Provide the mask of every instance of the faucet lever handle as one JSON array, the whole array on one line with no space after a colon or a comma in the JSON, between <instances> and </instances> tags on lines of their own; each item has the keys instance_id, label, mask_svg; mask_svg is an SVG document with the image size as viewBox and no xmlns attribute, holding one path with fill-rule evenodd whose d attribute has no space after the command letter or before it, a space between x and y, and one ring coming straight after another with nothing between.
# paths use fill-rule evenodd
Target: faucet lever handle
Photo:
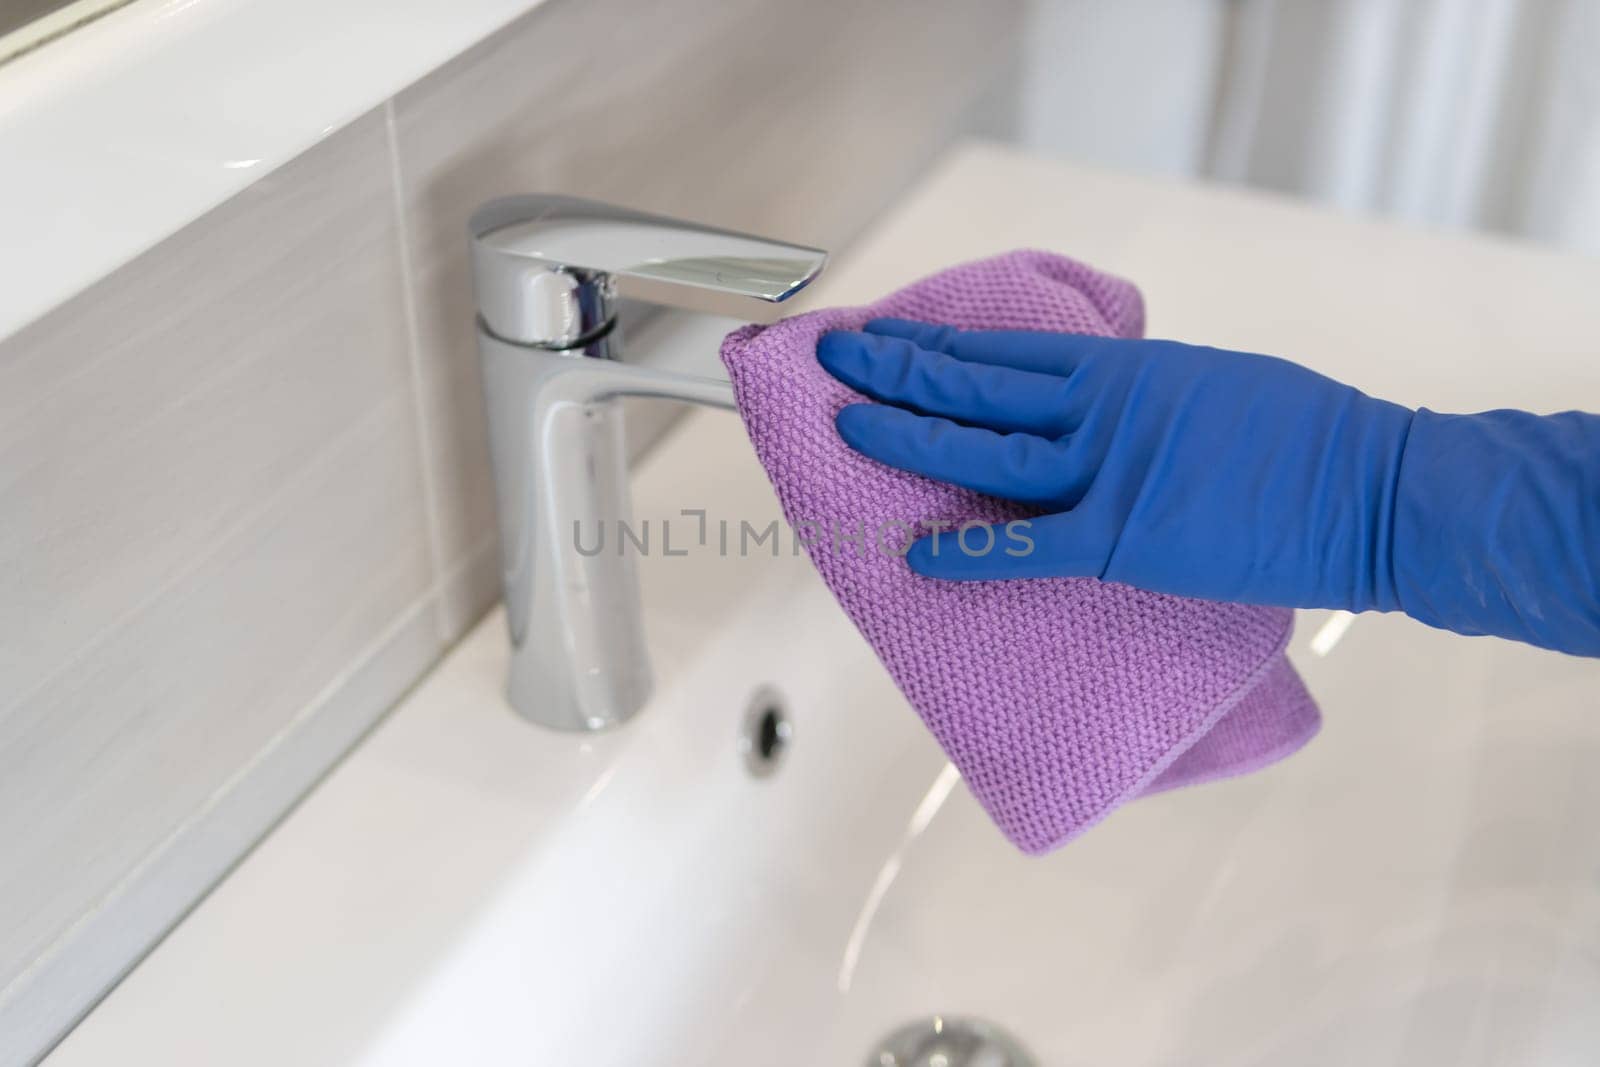
<instances>
[{"instance_id":1,"label":"faucet lever handle","mask_svg":"<svg viewBox=\"0 0 1600 1067\"><path fill-rule=\"evenodd\" d=\"M496 199L480 207L470 219L473 274L479 312L485 328L494 336L513 343L551 349L579 348L608 331L614 323L615 278L636 279L694 291L708 291L773 302L784 301L812 281L826 264L826 251L572 197L537 194Z\"/></svg>"}]
</instances>

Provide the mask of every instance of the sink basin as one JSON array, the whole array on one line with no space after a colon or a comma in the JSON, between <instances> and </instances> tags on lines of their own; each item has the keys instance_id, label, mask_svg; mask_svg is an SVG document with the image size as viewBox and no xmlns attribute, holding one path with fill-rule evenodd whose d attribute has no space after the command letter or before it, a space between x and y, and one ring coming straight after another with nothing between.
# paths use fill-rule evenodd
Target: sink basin
<instances>
[{"instance_id":1,"label":"sink basin","mask_svg":"<svg viewBox=\"0 0 1600 1067\"><path fill-rule=\"evenodd\" d=\"M506 709L503 619L492 615L54 1051L49 1065L131 1065L860 1064L896 1029L941 1013L995 1023L1046 1065L1590 1063L1600 1048L1600 707L1600 665L1491 640L1457 638L1396 617L1302 613L1291 654L1325 711L1325 731L1293 758L1255 775L1139 800L1050 857L1024 858L996 832L788 538L739 551L739 521L761 530L778 509L734 417L703 412L687 418L638 470L634 510L690 552L640 560L647 628L658 681L651 704L619 732L580 737L535 730ZM1544 377L1551 398L1516 394L1525 373L1487 374L1500 304L1470 295L1474 276L1498 293L1526 274L1525 301L1560 297L1529 253L1427 241L1231 195L1138 185L983 151L965 156L909 203L823 294L874 295L938 263L1032 241L1079 253L1145 282L1161 334L1189 330L1238 347L1272 348L1271 329L1306 340L1296 355L1333 374L1363 306L1362 330L1397 343L1446 331L1454 378L1420 358L1345 365L1342 375L1401 399L1431 380L1460 408L1498 391L1509 404L1599 396L1590 361ZM1218 311L1224 285L1264 286L1282 271L1280 253L1317 240L1398 279L1427 278L1423 263L1458 264L1459 277L1425 282L1409 302L1285 286L1248 319ZM915 251L930 232L942 233L939 262ZM1564 306L1589 308L1593 289L1573 288ZM1240 250L1219 266L1197 248Z\"/></svg>"},{"instance_id":2,"label":"sink basin","mask_svg":"<svg viewBox=\"0 0 1600 1067\"><path fill-rule=\"evenodd\" d=\"M893 1026L940 1011L993 1019L1048 1064L1464 1062L1483 1049L1516 1049L1509 1062L1552 1062L1600 1046L1600 841L1591 830L1600 795L1595 665L1497 642L1463 640L1396 618L1305 615L1292 653L1327 713L1326 732L1301 754L1263 774L1138 801L1051 857L1026 859L993 829L805 562L788 548L717 555L719 519L763 525L776 507L731 415L695 414L653 455L640 479L637 516L687 519L664 471L717 471L699 500L710 523L707 550L642 561L659 681L653 705L618 733L577 738L528 728L499 699L506 657L500 617L492 617L54 1054L52 1065L106 1062L98 1037L134 1024L148 1038L120 1063L318 1063L855 1064ZM754 697L790 727L768 773L756 774L741 745Z\"/></svg>"}]
</instances>

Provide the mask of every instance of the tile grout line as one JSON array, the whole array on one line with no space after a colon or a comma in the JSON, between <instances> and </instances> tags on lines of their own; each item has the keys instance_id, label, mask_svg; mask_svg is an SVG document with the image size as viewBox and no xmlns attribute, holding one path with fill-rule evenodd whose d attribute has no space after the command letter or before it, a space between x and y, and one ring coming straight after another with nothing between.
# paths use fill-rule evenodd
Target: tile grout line
<instances>
[{"instance_id":1,"label":"tile grout line","mask_svg":"<svg viewBox=\"0 0 1600 1067\"><path fill-rule=\"evenodd\" d=\"M412 231L407 213L394 101L393 96L383 103L392 207L399 245L402 303L407 345L407 360L426 521L429 557L433 577L429 594L436 604L441 604L447 569L444 558L441 504L434 463L433 432L425 401L421 359L421 329L415 288L417 279L412 250ZM435 630L442 646L450 641L443 612L435 610Z\"/></svg>"}]
</instances>

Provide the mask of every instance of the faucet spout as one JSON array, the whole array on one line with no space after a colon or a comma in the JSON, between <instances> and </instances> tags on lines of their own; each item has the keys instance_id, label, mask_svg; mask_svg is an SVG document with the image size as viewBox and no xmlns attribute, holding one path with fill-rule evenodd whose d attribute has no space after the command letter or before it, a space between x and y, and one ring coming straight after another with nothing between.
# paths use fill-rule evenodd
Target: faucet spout
<instances>
[{"instance_id":1,"label":"faucet spout","mask_svg":"<svg viewBox=\"0 0 1600 1067\"><path fill-rule=\"evenodd\" d=\"M628 397L670 400L727 410L736 408L731 382L724 378L683 373L636 365L611 363L567 369L560 375L561 393L570 393L570 402L594 404Z\"/></svg>"}]
</instances>

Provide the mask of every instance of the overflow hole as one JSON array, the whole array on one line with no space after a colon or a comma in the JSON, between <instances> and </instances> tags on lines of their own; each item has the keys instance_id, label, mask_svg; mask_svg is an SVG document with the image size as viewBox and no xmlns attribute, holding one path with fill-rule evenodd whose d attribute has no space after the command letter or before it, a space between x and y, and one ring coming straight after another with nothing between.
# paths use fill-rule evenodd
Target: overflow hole
<instances>
[{"instance_id":1,"label":"overflow hole","mask_svg":"<svg viewBox=\"0 0 1600 1067\"><path fill-rule=\"evenodd\" d=\"M765 686L756 691L747 703L743 721L740 744L747 769L755 777L764 777L772 774L783 759L792 741L793 729L785 701L775 689Z\"/></svg>"}]
</instances>

